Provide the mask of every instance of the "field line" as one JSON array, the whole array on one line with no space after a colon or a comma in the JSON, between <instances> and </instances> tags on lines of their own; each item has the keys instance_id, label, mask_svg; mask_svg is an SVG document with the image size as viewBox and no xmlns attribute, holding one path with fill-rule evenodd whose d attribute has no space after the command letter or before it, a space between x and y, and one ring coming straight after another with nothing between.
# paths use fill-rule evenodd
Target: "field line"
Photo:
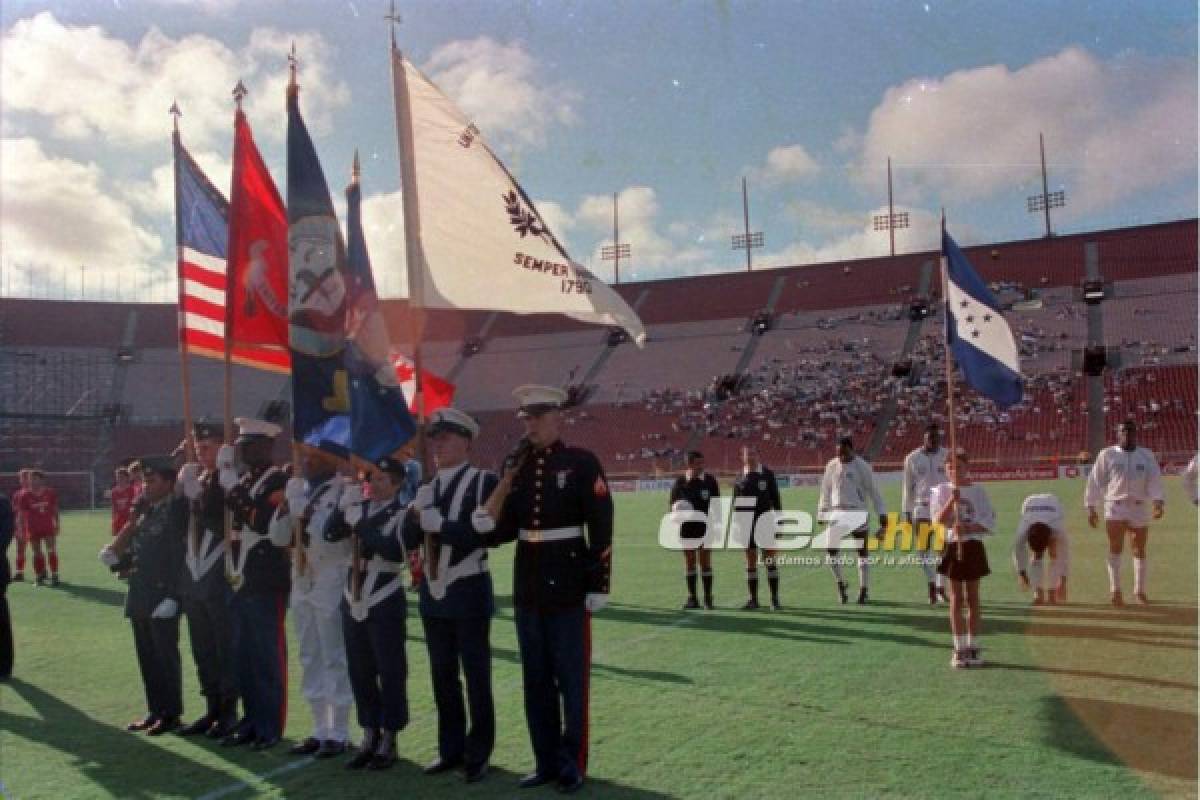
<instances>
[{"instance_id":1,"label":"field line","mask_svg":"<svg viewBox=\"0 0 1200 800\"><path fill-rule=\"evenodd\" d=\"M238 781L199 796L196 800L216 800L248 789L255 788L263 782L272 778L300 769L313 763L315 759L311 758L301 760L286 764L261 774L257 774L247 780Z\"/></svg>"}]
</instances>

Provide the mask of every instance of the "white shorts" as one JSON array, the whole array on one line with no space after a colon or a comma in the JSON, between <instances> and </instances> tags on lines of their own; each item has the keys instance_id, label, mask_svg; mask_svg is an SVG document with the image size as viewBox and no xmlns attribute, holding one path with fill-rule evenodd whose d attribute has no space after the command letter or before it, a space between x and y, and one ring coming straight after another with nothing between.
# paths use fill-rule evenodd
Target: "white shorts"
<instances>
[{"instance_id":1,"label":"white shorts","mask_svg":"<svg viewBox=\"0 0 1200 800\"><path fill-rule=\"evenodd\" d=\"M1153 505L1151 501L1145 500L1121 500L1105 506L1105 518L1109 521L1124 521L1129 527L1138 528L1146 528L1151 520Z\"/></svg>"}]
</instances>

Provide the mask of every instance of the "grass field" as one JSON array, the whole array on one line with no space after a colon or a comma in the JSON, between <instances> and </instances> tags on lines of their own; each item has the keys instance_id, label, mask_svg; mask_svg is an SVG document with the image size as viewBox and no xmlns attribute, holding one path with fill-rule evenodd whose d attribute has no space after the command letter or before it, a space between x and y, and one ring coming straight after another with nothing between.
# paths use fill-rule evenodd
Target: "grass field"
<instances>
[{"instance_id":1,"label":"grass field","mask_svg":"<svg viewBox=\"0 0 1200 800\"><path fill-rule=\"evenodd\" d=\"M1046 484L990 484L1001 531L987 545L994 575L984 581L986 669L951 671L947 611L926 605L924 580L917 566L875 568L870 606L839 606L826 568L783 567L783 612L733 610L745 599L742 555L735 551L715 554L718 611L683 612L682 556L660 550L655 539L663 494L619 495L612 605L594 619L591 776L584 795L633 798L698 797L1141 797L1197 795L1197 516L1172 478L1166 518L1151 529L1150 609L1108 607L1103 534L1087 528L1080 510L1081 483L1061 481L1054 488L1071 512L1073 563L1070 606L1032 609L1014 579L1008 552L1021 498ZM495 552L492 562L501 609L492 631L499 735L490 778L466 789L454 775L426 778L419 770L435 753L435 722L425 652L414 610L409 609L411 726L400 735L402 762L388 773L348 774L339 763L291 759L283 745L266 754L215 747L206 740L140 737L121 728L144 710L129 628L121 615L123 588L94 559L108 529L104 514L69 514L61 541L65 585L55 591L20 583L9 588L17 641L16 676L0 690L0 794L7 798L164 797L539 797L551 789L518 792L514 781L531 767L509 595L511 549ZM308 734L308 711L299 694L299 666L292 646L289 739ZM187 717L202 709L187 644L182 641ZM811 508L812 490L791 490L784 497L790 507ZM1132 568L1125 562L1125 596L1131 597ZM890 486L885 498L895 507L898 489Z\"/></svg>"}]
</instances>

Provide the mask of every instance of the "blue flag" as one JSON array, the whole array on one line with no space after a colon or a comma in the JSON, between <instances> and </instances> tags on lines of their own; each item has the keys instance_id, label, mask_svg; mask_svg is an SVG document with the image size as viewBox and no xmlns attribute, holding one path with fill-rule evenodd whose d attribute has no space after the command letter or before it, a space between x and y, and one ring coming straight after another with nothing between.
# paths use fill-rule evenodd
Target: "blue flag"
<instances>
[{"instance_id":1,"label":"blue flag","mask_svg":"<svg viewBox=\"0 0 1200 800\"><path fill-rule=\"evenodd\" d=\"M293 85L288 88L287 171L287 195L289 266L289 348L291 352L294 435L299 441L344 455L350 447L350 406L349 381L344 364L346 304L346 259L345 248L327 184L314 147L299 110L297 88Z\"/></svg>"},{"instance_id":2,"label":"blue flag","mask_svg":"<svg viewBox=\"0 0 1200 800\"><path fill-rule=\"evenodd\" d=\"M995 298L949 234L943 229L942 242L943 260L947 278L946 317L947 342L968 384L1001 407L1007 407L1019 402L1023 395L1023 384L1019 366L1016 342Z\"/></svg>"},{"instance_id":3,"label":"blue flag","mask_svg":"<svg viewBox=\"0 0 1200 800\"><path fill-rule=\"evenodd\" d=\"M361 189L357 179L358 164L356 155L355 178L346 190L347 206L347 322L344 360L350 384L351 430L350 450L353 454L372 463L391 454L414 436L416 427L391 360L391 348L385 324L381 314L361 222Z\"/></svg>"}]
</instances>

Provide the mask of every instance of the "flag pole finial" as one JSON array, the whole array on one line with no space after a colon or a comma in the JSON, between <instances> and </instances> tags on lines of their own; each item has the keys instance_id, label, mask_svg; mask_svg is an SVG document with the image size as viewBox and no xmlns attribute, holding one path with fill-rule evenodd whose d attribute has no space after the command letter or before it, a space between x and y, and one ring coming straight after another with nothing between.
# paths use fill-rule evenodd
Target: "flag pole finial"
<instances>
[{"instance_id":1,"label":"flag pole finial","mask_svg":"<svg viewBox=\"0 0 1200 800\"><path fill-rule=\"evenodd\" d=\"M383 18L389 23L390 40L393 50L397 45L396 35L396 29L401 21L401 16L397 13L394 0L391 1L389 9L389 13Z\"/></svg>"},{"instance_id":2,"label":"flag pole finial","mask_svg":"<svg viewBox=\"0 0 1200 800\"><path fill-rule=\"evenodd\" d=\"M248 91L241 80L239 79L236 85L232 91L232 95L235 101L238 110L240 111L241 109L243 99L248 93Z\"/></svg>"},{"instance_id":3,"label":"flag pole finial","mask_svg":"<svg viewBox=\"0 0 1200 800\"><path fill-rule=\"evenodd\" d=\"M182 115L182 113L178 106L177 102L173 99L172 104L168 112L173 118L173 131L178 134L179 128L179 119Z\"/></svg>"},{"instance_id":4,"label":"flag pole finial","mask_svg":"<svg viewBox=\"0 0 1200 800\"><path fill-rule=\"evenodd\" d=\"M297 66L296 47L295 42L293 39L287 59L288 60L289 78L288 89L289 93L294 93L298 91L297 74Z\"/></svg>"},{"instance_id":5,"label":"flag pole finial","mask_svg":"<svg viewBox=\"0 0 1200 800\"><path fill-rule=\"evenodd\" d=\"M355 148L353 157L351 179L352 184L358 184L361 176L361 169L360 165L359 152L357 148Z\"/></svg>"}]
</instances>

